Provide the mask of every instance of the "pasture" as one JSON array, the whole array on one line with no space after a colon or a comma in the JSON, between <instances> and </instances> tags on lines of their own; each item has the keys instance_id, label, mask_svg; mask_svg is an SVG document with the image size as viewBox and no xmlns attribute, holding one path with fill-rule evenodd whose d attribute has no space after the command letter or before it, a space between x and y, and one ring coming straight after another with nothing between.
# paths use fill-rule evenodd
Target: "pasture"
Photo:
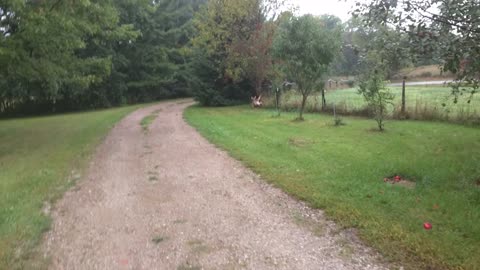
<instances>
[{"instance_id":1,"label":"pasture","mask_svg":"<svg viewBox=\"0 0 480 270\"><path fill-rule=\"evenodd\" d=\"M451 88L447 86L406 86L406 109L411 119L424 120L437 120L466 123L472 123L476 124L480 123L480 95L471 96L466 94L459 97L458 101L455 105ZM366 104L362 96L358 94L357 88L351 88L340 90L330 90L326 92L326 98L328 110L332 112L334 104L340 114L366 116ZM293 91L288 91L282 95L282 110L293 111L297 110L300 100L299 96ZM310 112L320 112L321 100L320 94L311 95L305 109ZM390 108L394 117L393 111L399 112L401 104L401 87L388 87L395 96L394 103ZM273 99L269 99L267 103L271 108L274 103Z\"/></svg>"}]
</instances>

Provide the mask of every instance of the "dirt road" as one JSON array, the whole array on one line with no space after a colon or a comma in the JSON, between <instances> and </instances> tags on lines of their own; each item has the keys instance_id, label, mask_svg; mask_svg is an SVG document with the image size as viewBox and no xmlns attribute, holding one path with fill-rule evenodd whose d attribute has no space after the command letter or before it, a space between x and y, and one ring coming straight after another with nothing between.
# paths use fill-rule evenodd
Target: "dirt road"
<instances>
[{"instance_id":1,"label":"dirt road","mask_svg":"<svg viewBox=\"0 0 480 270\"><path fill-rule=\"evenodd\" d=\"M156 105L136 111L117 124L99 147L86 173L74 188L65 195L55 206L52 214L54 219L52 230L46 235L44 243L45 256L51 258L51 269L276 269L382 269L386 266L379 262L377 255L357 241L353 233L339 230L336 226L324 218L321 211L311 209L265 183L249 170L201 137L195 130L183 121L182 112L192 102L176 101ZM144 132L139 124L143 118L155 111L159 114L150 127L149 132Z\"/></svg>"}]
</instances>

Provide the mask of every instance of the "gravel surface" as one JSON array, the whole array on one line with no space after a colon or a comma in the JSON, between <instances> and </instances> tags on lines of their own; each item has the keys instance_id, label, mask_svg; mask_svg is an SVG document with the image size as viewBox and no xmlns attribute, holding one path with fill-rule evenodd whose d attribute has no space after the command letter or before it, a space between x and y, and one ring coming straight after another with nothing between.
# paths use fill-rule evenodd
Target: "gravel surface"
<instances>
[{"instance_id":1,"label":"gravel surface","mask_svg":"<svg viewBox=\"0 0 480 270\"><path fill-rule=\"evenodd\" d=\"M387 269L381 257L360 242L352 231L342 230L326 219L321 211L312 209L262 181L259 177L223 151L208 142L183 120L182 113L193 102L184 100L163 103L139 110L129 115L115 126L97 150L84 176L52 209L53 222L51 231L46 234L43 244L46 256L51 260L51 269ZM153 112L159 113L147 132L143 131L139 123L146 116Z\"/></svg>"}]
</instances>

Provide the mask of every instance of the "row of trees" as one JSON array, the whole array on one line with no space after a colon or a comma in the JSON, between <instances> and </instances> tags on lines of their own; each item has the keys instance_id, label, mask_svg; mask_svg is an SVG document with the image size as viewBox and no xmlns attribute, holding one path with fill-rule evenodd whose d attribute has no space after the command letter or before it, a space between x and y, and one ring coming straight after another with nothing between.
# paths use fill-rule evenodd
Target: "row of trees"
<instances>
[{"instance_id":1,"label":"row of trees","mask_svg":"<svg viewBox=\"0 0 480 270\"><path fill-rule=\"evenodd\" d=\"M343 75L374 74L376 78L387 78L398 69L413 63L441 63L446 71L450 71L471 84L475 92L478 85L480 26L477 1L457 0L446 1L432 0L375 0L359 2L352 19L344 24L334 16L295 16L285 0L53 0L26 1L22 0L2 0L0 4L0 113L59 111L101 107L173 97L194 95L202 104L212 106L233 104L248 101L250 97L281 86L285 81L294 82L303 97L303 105L311 91L323 91L324 80L329 72ZM457 93L464 89L458 86Z\"/></svg>"},{"instance_id":2,"label":"row of trees","mask_svg":"<svg viewBox=\"0 0 480 270\"><path fill-rule=\"evenodd\" d=\"M284 80L295 81L302 89L303 95L322 88L321 82L330 64L339 51L341 22L338 18L327 16L320 18L309 16L298 18L292 15L291 10L283 0L247 0L243 1L225 0L105 0L73 1L46 0L38 1L7 0L0 3L0 114L60 111L102 107L182 96L195 96L203 105L225 105L248 101L252 95L261 95L264 90L282 84ZM296 34L296 27L303 27ZM317 38L321 43L312 43ZM300 76L307 74L308 80Z\"/></svg>"},{"instance_id":3,"label":"row of trees","mask_svg":"<svg viewBox=\"0 0 480 270\"><path fill-rule=\"evenodd\" d=\"M206 1L186 0L90 0L86 1L68 0L43 0L35 1L13 0L0 1L0 113L59 111L101 107L152 100L167 97L191 95L187 82L189 57L186 48L194 31L191 20L201 4Z\"/></svg>"},{"instance_id":4,"label":"row of trees","mask_svg":"<svg viewBox=\"0 0 480 270\"><path fill-rule=\"evenodd\" d=\"M302 104L299 117L301 119L308 96L314 91L323 91L326 76L333 61L339 54L341 47L341 33L342 27L340 19L333 16L325 16L317 17L310 15L298 17L293 15L283 1L275 0L262 1L258 0L248 0L242 1L225 0L221 1L209 1L195 19L195 25L198 31L193 41L193 73L196 79L194 94L203 105L227 105L246 101L252 96L258 96L272 88L280 88L285 81L295 82L297 88L302 95Z\"/></svg>"},{"instance_id":5,"label":"row of trees","mask_svg":"<svg viewBox=\"0 0 480 270\"><path fill-rule=\"evenodd\" d=\"M409 48L406 55L415 60L423 61L431 59L440 64L443 70L453 73L456 77L458 83L454 86L454 95L463 94L467 92L473 95L479 89L480 69L480 51L478 47L480 40L480 5L479 1L460 0L371 0L358 2L354 15L359 18L365 27L379 29L385 29L390 32L398 33L408 42L403 45L395 45L394 48ZM388 53L390 44L389 39L383 38L379 41L386 49L379 50ZM382 56L382 60L388 58ZM383 32L379 32L384 36Z\"/></svg>"}]
</instances>

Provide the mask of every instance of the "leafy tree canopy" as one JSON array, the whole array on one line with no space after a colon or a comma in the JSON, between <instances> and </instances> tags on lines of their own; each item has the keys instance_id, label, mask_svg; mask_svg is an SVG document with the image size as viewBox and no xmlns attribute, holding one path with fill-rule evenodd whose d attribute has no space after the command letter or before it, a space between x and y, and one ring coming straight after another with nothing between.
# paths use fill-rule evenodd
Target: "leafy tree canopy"
<instances>
[{"instance_id":1,"label":"leafy tree canopy","mask_svg":"<svg viewBox=\"0 0 480 270\"><path fill-rule=\"evenodd\" d=\"M369 26L380 24L408 34L416 53L425 55L438 56L442 62L443 69L456 74L458 80L465 81L473 88L472 94L479 88L480 54L478 47L480 40L480 2L468 0L421 0L373 0L365 2L358 2L355 14L360 15Z\"/></svg>"},{"instance_id":2,"label":"leafy tree canopy","mask_svg":"<svg viewBox=\"0 0 480 270\"><path fill-rule=\"evenodd\" d=\"M330 21L325 17L317 17L310 15L305 15L301 17L291 17L283 22L278 31L274 42L273 49L274 54L281 62L284 67L288 79L296 83L299 91L303 96L299 119L302 119L303 110L307 99L311 92L317 90L321 90L324 86L323 78L340 49L340 32L338 28L333 28L328 25Z\"/></svg>"}]
</instances>

